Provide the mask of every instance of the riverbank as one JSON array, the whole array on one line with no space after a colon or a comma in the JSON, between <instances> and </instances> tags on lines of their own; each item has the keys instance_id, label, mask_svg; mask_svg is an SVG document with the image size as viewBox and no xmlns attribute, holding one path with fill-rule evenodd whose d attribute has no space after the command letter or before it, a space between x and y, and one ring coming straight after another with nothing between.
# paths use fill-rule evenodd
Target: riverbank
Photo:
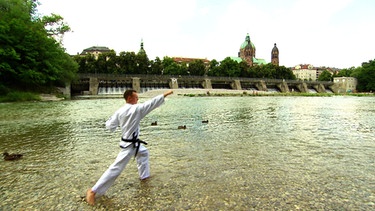
<instances>
[{"instance_id":1,"label":"riverbank","mask_svg":"<svg viewBox=\"0 0 375 211\"><path fill-rule=\"evenodd\" d=\"M21 102L40 101L61 101L66 99L63 95L58 93L52 94L39 93L33 92L15 91L11 91L4 95L0 95L0 103L5 102Z\"/></svg>"},{"instance_id":2,"label":"riverbank","mask_svg":"<svg viewBox=\"0 0 375 211\"><path fill-rule=\"evenodd\" d=\"M343 94L327 93L306 93L292 92L288 93L274 92L270 92L251 90L240 90L218 89L174 89L174 94L170 97L199 97L218 96L222 97L233 96L238 96L242 97L247 96L303 96L315 96L320 97L324 96L328 97L333 96L374 96L374 93L347 93ZM114 95L104 94L106 95L81 95L72 97L72 99L97 99L116 98L120 98L124 97L120 94ZM149 98L163 93L168 89L156 89L152 90L142 93L138 93L140 98Z\"/></svg>"},{"instance_id":3,"label":"riverbank","mask_svg":"<svg viewBox=\"0 0 375 211\"><path fill-rule=\"evenodd\" d=\"M346 93L342 94L328 93L305 93L293 92L287 93L275 92L271 92L252 90L240 90L218 89L173 89L174 93L171 97L202 97L217 96L221 97L238 96L242 97L247 96L308 96L325 97L336 96L340 96L375 97L374 93ZM10 102L43 101L61 101L67 99L67 98L60 94L52 94L21 92L13 92L5 96L0 96L0 102ZM100 95L79 95L70 97L72 100L95 99L104 99L121 98L124 96L121 94L102 94ZM145 92L139 94L139 98L149 98L157 95L162 94L169 89L156 89Z\"/></svg>"},{"instance_id":4,"label":"riverbank","mask_svg":"<svg viewBox=\"0 0 375 211\"><path fill-rule=\"evenodd\" d=\"M57 95L47 94L40 94L40 100L43 101L60 101L65 99L66 98L55 96Z\"/></svg>"}]
</instances>

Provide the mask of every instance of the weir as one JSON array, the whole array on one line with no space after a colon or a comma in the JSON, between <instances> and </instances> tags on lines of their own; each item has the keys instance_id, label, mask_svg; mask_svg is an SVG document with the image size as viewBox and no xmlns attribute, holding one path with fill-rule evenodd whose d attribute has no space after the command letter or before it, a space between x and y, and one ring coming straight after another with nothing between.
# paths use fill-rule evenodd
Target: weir
<instances>
[{"instance_id":1,"label":"weir","mask_svg":"<svg viewBox=\"0 0 375 211\"><path fill-rule=\"evenodd\" d=\"M107 74L79 74L79 80L67 85L71 91L71 95L91 95L114 94L121 94L127 89L133 89L140 93L155 89L181 89L188 88L211 89L225 89L240 90L275 91L287 93L290 92L298 92L307 93L314 89L317 93L335 92L332 88L335 84L332 82L287 80L281 79L249 78L227 77L192 76L154 75L129 75Z\"/></svg>"}]
</instances>

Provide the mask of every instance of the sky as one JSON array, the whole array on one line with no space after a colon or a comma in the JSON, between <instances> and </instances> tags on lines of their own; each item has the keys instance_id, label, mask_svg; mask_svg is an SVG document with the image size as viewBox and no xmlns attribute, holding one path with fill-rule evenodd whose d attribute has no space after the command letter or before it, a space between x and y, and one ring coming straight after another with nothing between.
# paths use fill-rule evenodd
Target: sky
<instances>
[{"instance_id":1,"label":"sky","mask_svg":"<svg viewBox=\"0 0 375 211\"><path fill-rule=\"evenodd\" d=\"M62 16L67 24L71 27L72 31L64 35L63 45L67 52L73 55L81 52L85 49L94 46L104 46L114 50L118 53L123 52L138 52L142 40L149 59L168 57L181 57L215 59L220 62L227 57L237 57L241 45L248 33L256 49L256 58L261 58L271 63L271 52L275 42L279 50L280 65L291 67L301 64L311 64L316 67L320 66L342 68L358 67L364 62L375 59L375 0L369 0L156 0L39 0L38 12L42 15L58 14Z\"/></svg>"}]
</instances>

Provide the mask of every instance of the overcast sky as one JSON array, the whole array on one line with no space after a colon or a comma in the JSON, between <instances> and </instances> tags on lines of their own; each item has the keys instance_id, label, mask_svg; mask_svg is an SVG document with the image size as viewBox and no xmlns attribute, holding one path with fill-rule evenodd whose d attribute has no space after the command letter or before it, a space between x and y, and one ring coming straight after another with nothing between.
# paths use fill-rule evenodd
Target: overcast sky
<instances>
[{"instance_id":1,"label":"overcast sky","mask_svg":"<svg viewBox=\"0 0 375 211\"><path fill-rule=\"evenodd\" d=\"M61 15L73 31L65 35L63 44L69 54L76 54L86 48L93 46L105 46L118 52L139 51L142 38L149 59L161 58L165 56L215 59L220 61L229 56L237 56L240 46L244 42L247 32L256 48L256 57L271 61L271 51L275 42L280 52L280 65L291 67L300 64L311 64L315 66L324 66L341 68L358 67L363 62L375 59L375 0L369 0L40 0L39 13L46 15L53 13Z\"/></svg>"}]
</instances>

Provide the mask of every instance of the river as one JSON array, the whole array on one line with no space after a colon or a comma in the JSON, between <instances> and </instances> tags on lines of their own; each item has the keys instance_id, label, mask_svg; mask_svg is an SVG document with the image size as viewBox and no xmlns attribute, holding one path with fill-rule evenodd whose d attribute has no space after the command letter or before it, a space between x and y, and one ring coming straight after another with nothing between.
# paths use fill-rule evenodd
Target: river
<instances>
[{"instance_id":1,"label":"river","mask_svg":"<svg viewBox=\"0 0 375 211\"><path fill-rule=\"evenodd\" d=\"M104 197L97 198L96 210L301 210L373 210L375 205L375 98L344 96L322 97L184 97L174 95L167 98L165 104L144 118L141 125L141 139L148 142L152 176L149 180L141 182L138 178L135 161L132 160ZM0 152L23 153L23 158L17 161L0 161L0 210L93 210L81 198L114 160L118 153L119 131L112 133L105 130L104 121L125 102L119 99L95 99L52 102L0 103ZM185 130L176 129L181 125L187 125ZM157 126L150 126L155 121L159 122ZM141 103L149 98L140 98ZM208 119L208 123L201 122Z\"/></svg>"}]
</instances>

